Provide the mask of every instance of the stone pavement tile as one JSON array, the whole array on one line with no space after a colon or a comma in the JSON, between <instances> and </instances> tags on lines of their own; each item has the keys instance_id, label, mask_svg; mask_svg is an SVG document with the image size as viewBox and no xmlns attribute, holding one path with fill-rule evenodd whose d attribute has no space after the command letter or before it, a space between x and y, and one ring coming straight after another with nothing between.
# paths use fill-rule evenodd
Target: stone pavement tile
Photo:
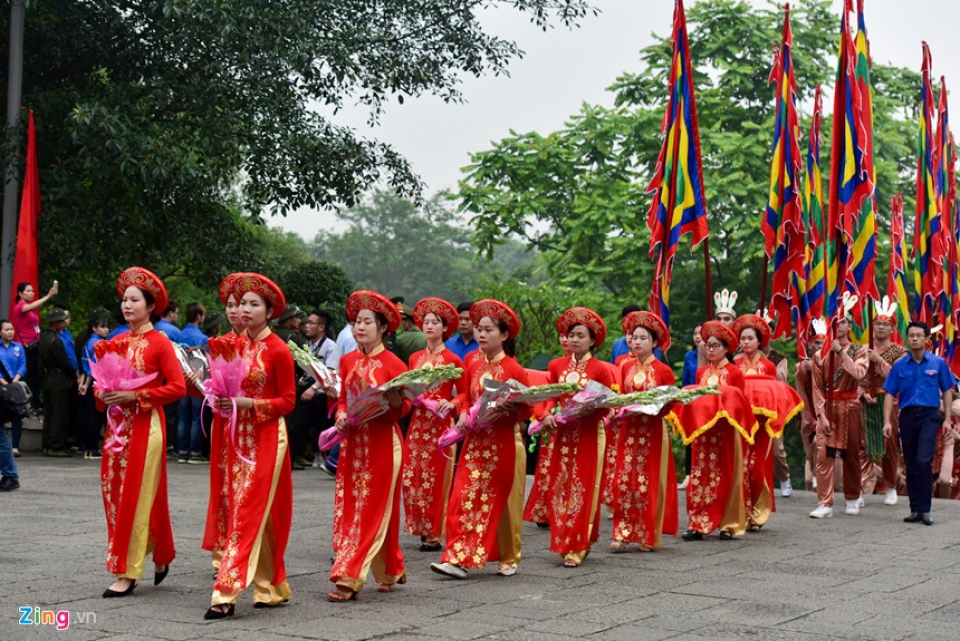
<instances>
[{"instance_id":1,"label":"stone pavement tile","mask_svg":"<svg viewBox=\"0 0 960 641\"><path fill-rule=\"evenodd\" d=\"M563 620L569 620L608 624L612 626L617 626L634 622L652 616L648 609L638 606L642 601L638 599L626 602L602 606L572 614Z\"/></svg>"},{"instance_id":2,"label":"stone pavement tile","mask_svg":"<svg viewBox=\"0 0 960 641\"><path fill-rule=\"evenodd\" d=\"M93 629L122 634L132 631L150 636L155 639L160 639L172 641L183 641L203 638L206 625L202 620L202 612L199 613L195 623L152 619L140 616L128 610L123 613L103 613L97 616L97 622L88 626Z\"/></svg>"},{"instance_id":3,"label":"stone pavement tile","mask_svg":"<svg viewBox=\"0 0 960 641\"><path fill-rule=\"evenodd\" d=\"M519 629L508 631L495 633L483 638L486 640L495 641L583 641L584 637L579 636L556 633L543 632L525 629Z\"/></svg>"},{"instance_id":4,"label":"stone pavement tile","mask_svg":"<svg viewBox=\"0 0 960 641\"><path fill-rule=\"evenodd\" d=\"M843 610L847 612L861 612L872 615L905 616L912 618L921 616L927 613L937 610L942 605L925 600L910 599L901 596L902 593L892 593L876 591L864 593L857 597L851 599L843 604ZM960 594L955 593L947 597L953 599L960 598ZM958 638L960 638L960 630L958 630Z\"/></svg>"},{"instance_id":5,"label":"stone pavement tile","mask_svg":"<svg viewBox=\"0 0 960 641\"><path fill-rule=\"evenodd\" d=\"M530 619L506 615L501 612L500 608L474 607L449 614L438 618L439 623L449 621L460 623L478 623L490 625L503 629L518 629L529 625Z\"/></svg>"},{"instance_id":6,"label":"stone pavement tile","mask_svg":"<svg viewBox=\"0 0 960 641\"><path fill-rule=\"evenodd\" d=\"M661 641L675 638L679 633L675 630L658 628L649 618L641 621L616 626L593 634L587 637L590 641Z\"/></svg>"},{"instance_id":7,"label":"stone pavement tile","mask_svg":"<svg viewBox=\"0 0 960 641\"><path fill-rule=\"evenodd\" d=\"M418 627L414 622L404 620L400 612L397 616L389 617L383 616L364 620L324 617L317 617L311 620L299 620L271 628L272 633L295 637L318 638L327 641L360 641L377 637L387 637L392 634L410 633ZM338 604L348 608L350 604Z\"/></svg>"},{"instance_id":8,"label":"stone pavement tile","mask_svg":"<svg viewBox=\"0 0 960 641\"><path fill-rule=\"evenodd\" d=\"M492 625L484 623L457 621L445 619L441 622L417 627L413 632L430 636L457 641L470 641L477 639L486 638L496 633L506 632L516 629L515 625Z\"/></svg>"},{"instance_id":9,"label":"stone pavement tile","mask_svg":"<svg viewBox=\"0 0 960 641\"><path fill-rule=\"evenodd\" d=\"M917 618L922 622L928 620L933 621L938 621L948 623L956 623L960 626L960 600L958 600L944 605L921 615ZM960 598L960 593L955 593L958 599Z\"/></svg>"},{"instance_id":10,"label":"stone pavement tile","mask_svg":"<svg viewBox=\"0 0 960 641\"><path fill-rule=\"evenodd\" d=\"M607 622L597 622L581 620L576 619L571 616L562 616L556 618L541 620L530 624L523 629L527 631L541 632L553 634L570 635L584 638L588 636L611 628L614 624Z\"/></svg>"},{"instance_id":11,"label":"stone pavement tile","mask_svg":"<svg viewBox=\"0 0 960 641\"><path fill-rule=\"evenodd\" d=\"M809 612L810 608L800 603L790 602L770 603L736 600L721 604L707 610L706 614L719 623L734 624L743 622L762 627L773 628L778 624L790 621L802 616Z\"/></svg>"},{"instance_id":12,"label":"stone pavement tile","mask_svg":"<svg viewBox=\"0 0 960 641\"><path fill-rule=\"evenodd\" d=\"M720 624L681 633L675 636L669 637L671 641L740 641L747 639L758 641L774 640L779 641L821 641L825 638L812 633L792 631L787 631L755 625L748 621L740 624ZM841 639L835 636L831 639Z\"/></svg>"},{"instance_id":13,"label":"stone pavement tile","mask_svg":"<svg viewBox=\"0 0 960 641\"><path fill-rule=\"evenodd\" d=\"M952 633L955 638L960 638L960 621L948 622L929 620L921 621L916 617L908 613L901 614L877 614L855 625L854 630L858 633L874 635L878 641L889 638L903 638L916 634L933 634L944 635Z\"/></svg>"}]
</instances>

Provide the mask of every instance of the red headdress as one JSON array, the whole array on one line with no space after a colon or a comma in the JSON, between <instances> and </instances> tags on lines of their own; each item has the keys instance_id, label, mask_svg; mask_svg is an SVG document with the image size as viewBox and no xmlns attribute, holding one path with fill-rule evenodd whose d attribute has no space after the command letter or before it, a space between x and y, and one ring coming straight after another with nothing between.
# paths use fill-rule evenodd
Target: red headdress
<instances>
[{"instance_id":1,"label":"red headdress","mask_svg":"<svg viewBox=\"0 0 960 641\"><path fill-rule=\"evenodd\" d=\"M156 274L142 267L131 267L122 272L118 278L116 284L118 295L122 299L126 290L131 285L149 293L154 299L155 305L154 314L160 316L168 306L168 296L164 284Z\"/></svg>"},{"instance_id":2,"label":"red headdress","mask_svg":"<svg viewBox=\"0 0 960 641\"><path fill-rule=\"evenodd\" d=\"M228 293L234 293L239 299L246 293L251 292L259 295L270 304L272 308L270 319L276 319L282 314L286 307L286 300L282 291L276 283L261 274L253 273L238 273L233 275L234 279L233 286Z\"/></svg>"},{"instance_id":3,"label":"red headdress","mask_svg":"<svg viewBox=\"0 0 960 641\"><path fill-rule=\"evenodd\" d=\"M473 304L470 309L470 313L471 319L476 326L483 317L489 317L501 320L507 325L509 337L514 338L518 335L521 329L521 324L515 312L509 306L502 302L492 299L484 299Z\"/></svg>"},{"instance_id":4,"label":"red headdress","mask_svg":"<svg viewBox=\"0 0 960 641\"><path fill-rule=\"evenodd\" d=\"M446 321L446 328L443 332L443 339L445 340L451 337L458 331L459 323L459 316L455 307L445 300L438 298L425 298L417 303L413 309L413 318L417 326L423 329L423 320L425 315L429 313L433 313Z\"/></svg>"},{"instance_id":5,"label":"red headdress","mask_svg":"<svg viewBox=\"0 0 960 641\"><path fill-rule=\"evenodd\" d=\"M652 312L644 311L637 311L629 314L624 320L625 334L631 335L636 328L641 327L645 328L656 336L656 346L665 351L669 349L671 342L669 330L661 318Z\"/></svg>"},{"instance_id":6,"label":"red headdress","mask_svg":"<svg viewBox=\"0 0 960 641\"><path fill-rule=\"evenodd\" d=\"M234 287L238 278L244 274L240 273L232 273L225 277L222 281L219 287L219 296L223 305L226 306L230 295L232 294L236 295Z\"/></svg>"},{"instance_id":7,"label":"red headdress","mask_svg":"<svg viewBox=\"0 0 960 641\"><path fill-rule=\"evenodd\" d=\"M771 336L771 331L769 325L764 319L757 315L753 314L745 314L736 319L732 329L739 341L743 329L752 328L756 330L759 336L759 347L763 347L769 343Z\"/></svg>"},{"instance_id":8,"label":"red headdress","mask_svg":"<svg viewBox=\"0 0 960 641\"><path fill-rule=\"evenodd\" d=\"M594 348L599 347L605 340L607 333L607 329L605 324L601 317L594 311L584 307L574 307L563 313L557 320L556 327L558 332L565 335L569 333L570 328L574 325L581 324L593 331L595 341Z\"/></svg>"},{"instance_id":9,"label":"red headdress","mask_svg":"<svg viewBox=\"0 0 960 641\"><path fill-rule=\"evenodd\" d=\"M394 332L401 325L401 316L396 304L379 293L368 290L359 290L354 292L349 296L346 307L347 317L350 322L354 322L360 310L367 309L380 314L386 318L389 332Z\"/></svg>"},{"instance_id":10,"label":"red headdress","mask_svg":"<svg viewBox=\"0 0 960 641\"><path fill-rule=\"evenodd\" d=\"M722 341L728 345L728 354L732 356L737 350L739 346L739 341L737 335L734 331L718 321L708 321L702 325L700 331L702 339L705 342L712 337Z\"/></svg>"}]
</instances>

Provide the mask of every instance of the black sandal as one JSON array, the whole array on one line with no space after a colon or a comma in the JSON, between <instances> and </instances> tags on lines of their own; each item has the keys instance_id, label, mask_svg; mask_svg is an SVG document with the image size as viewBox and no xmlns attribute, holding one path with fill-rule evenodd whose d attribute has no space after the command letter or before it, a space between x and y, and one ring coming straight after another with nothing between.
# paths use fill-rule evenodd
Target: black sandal
<instances>
[{"instance_id":1,"label":"black sandal","mask_svg":"<svg viewBox=\"0 0 960 641\"><path fill-rule=\"evenodd\" d=\"M206 612L204 616L204 620L219 620L233 616L235 611L235 604L231 603L232 604L222 604L215 606L211 606ZM227 610L223 611L218 609L223 605L228 605Z\"/></svg>"},{"instance_id":2,"label":"black sandal","mask_svg":"<svg viewBox=\"0 0 960 641\"><path fill-rule=\"evenodd\" d=\"M435 552L443 550L443 545L439 542L431 544L426 542L421 544L418 551L425 552Z\"/></svg>"},{"instance_id":3,"label":"black sandal","mask_svg":"<svg viewBox=\"0 0 960 641\"><path fill-rule=\"evenodd\" d=\"M719 534L719 540L725 541L732 540L734 537L733 533L729 531L721 531Z\"/></svg>"}]
</instances>

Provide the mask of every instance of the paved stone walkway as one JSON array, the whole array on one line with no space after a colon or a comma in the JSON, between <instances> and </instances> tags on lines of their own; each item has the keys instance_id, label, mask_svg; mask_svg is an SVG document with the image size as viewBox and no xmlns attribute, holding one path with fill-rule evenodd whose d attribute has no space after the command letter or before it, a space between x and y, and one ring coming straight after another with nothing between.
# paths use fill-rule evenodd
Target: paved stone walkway
<instances>
[{"instance_id":1,"label":"paved stone walkway","mask_svg":"<svg viewBox=\"0 0 960 641\"><path fill-rule=\"evenodd\" d=\"M377 594L372 583L354 604L327 603L333 480L312 469L295 473L295 519L286 561L294 594L290 605L276 610L253 610L250 591L242 597L233 620L202 622L211 584L209 556L200 547L207 492L207 467L169 464L169 489L178 556L164 585L152 587L152 566L132 597L104 601L99 595L112 581L104 569L105 532L97 462L29 456L19 459L23 489L0 496L0 575L5 613L0 619L0 639L225 639L280 641L302 638L340 640L506 639L524 641L588 639L592 641L768 639L782 641L828 639L958 641L960 637L960 502L934 501L934 527L901 523L907 506L885 507L880 496L869 497L861 516L815 521L806 516L816 503L813 494L798 492L790 499L778 499L779 510L764 530L738 541L688 543L669 537L660 553L613 555L606 551L611 522L603 521L600 545L579 569L566 569L548 550L548 533L528 524L524 530L524 560L516 577L496 577L494 567L461 582L436 575L427 568L440 554L418 552L419 539L403 535L410 582L392 594ZM69 630L57 631L53 625L18 625L20 606L70 612Z\"/></svg>"}]
</instances>

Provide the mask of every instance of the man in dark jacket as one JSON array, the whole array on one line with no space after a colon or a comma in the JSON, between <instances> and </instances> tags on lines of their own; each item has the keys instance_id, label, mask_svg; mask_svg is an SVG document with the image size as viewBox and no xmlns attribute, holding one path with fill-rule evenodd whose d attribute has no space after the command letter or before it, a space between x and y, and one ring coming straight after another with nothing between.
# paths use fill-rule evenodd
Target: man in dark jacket
<instances>
[{"instance_id":1,"label":"man in dark jacket","mask_svg":"<svg viewBox=\"0 0 960 641\"><path fill-rule=\"evenodd\" d=\"M45 456L68 457L72 453L67 449L66 442L70 418L70 391L76 379L77 373L68 359L65 346L59 334L68 324L69 315L67 311L55 306L47 316L48 330L42 334L39 344L39 357L41 385L43 391L45 414L43 423L42 452Z\"/></svg>"}]
</instances>

